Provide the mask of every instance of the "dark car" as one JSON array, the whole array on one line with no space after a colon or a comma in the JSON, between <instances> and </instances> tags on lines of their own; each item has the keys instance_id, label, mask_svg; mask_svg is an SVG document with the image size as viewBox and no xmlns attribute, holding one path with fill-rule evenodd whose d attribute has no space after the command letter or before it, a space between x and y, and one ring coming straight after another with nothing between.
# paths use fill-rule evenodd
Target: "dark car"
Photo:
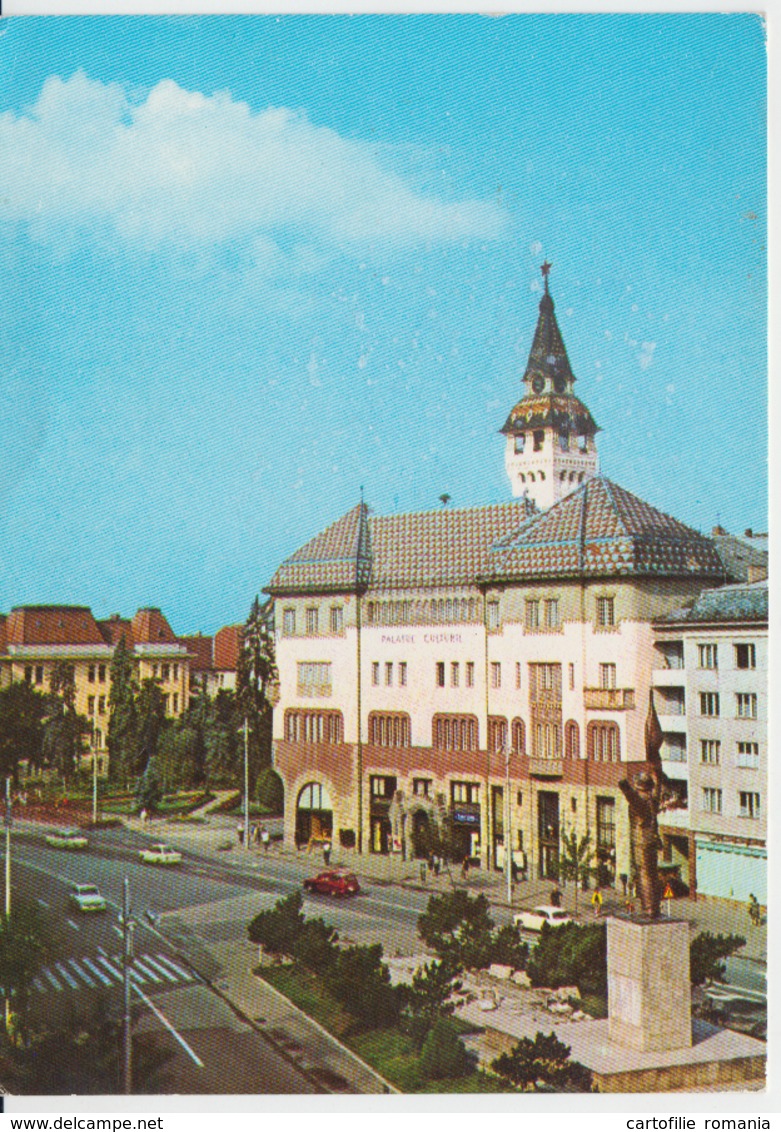
<instances>
[{"instance_id":1,"label":"dark car","mask_svg":"<svg viewBox=\"0 0 781 1132\"><path fill-rule=\"evenodd\" d=\"M326 870L314 877L304 880L303 887L306 892L323 894L335 896L349 896L358 894L360 890L359 882L354 874L333 870Z\"/></svg>"}]
</instances>

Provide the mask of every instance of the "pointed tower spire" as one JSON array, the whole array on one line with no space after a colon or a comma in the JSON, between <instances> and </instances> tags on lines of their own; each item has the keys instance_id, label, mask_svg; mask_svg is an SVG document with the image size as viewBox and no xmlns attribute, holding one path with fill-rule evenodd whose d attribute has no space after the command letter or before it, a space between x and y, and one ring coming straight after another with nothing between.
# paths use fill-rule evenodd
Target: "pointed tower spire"
<instances>
[{"instance_id":1,"label":"pointed tower spire","mask_svg":"<svg viewBox=\"0 0 781 1132\"><path fill-rule=\"evenodd\" d=\"M538 319L523 379L524 395L511 411L501 431L507 437L505 463L514 496L528 494L540 508L549 507L600 470L593 437L599 429L586 406L573 393L575 379L556 317L554 302L549 290L549 276L552 265L546 259L541 268L544 284L544 292L540 301Z\"/></svg>"}]
</instances>

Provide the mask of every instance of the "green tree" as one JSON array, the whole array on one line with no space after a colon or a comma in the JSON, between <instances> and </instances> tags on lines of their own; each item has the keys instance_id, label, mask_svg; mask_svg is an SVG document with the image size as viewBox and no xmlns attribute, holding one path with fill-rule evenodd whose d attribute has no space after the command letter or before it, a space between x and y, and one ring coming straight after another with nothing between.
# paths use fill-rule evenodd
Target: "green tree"
<instances>
[{"instance_id":1,"label":"green tree","mask_svg":"<svg viewBox=\"0 0 781 1132\"><path fill-rule=\"evenodd\" d=\"M563 1092L591 1092L593 1088L591 1072L580 1063L570 1061L570 1048L558 1039L553 1033L546 1035L538 1031L535 1039L523 1038L516 1044L510 1053L503 1054L492 1062L491 1069L506 1081L523 1090L539 1090Z\"/></svg>"},{"instance_id":2,"label":"green tree","mask_svg":"<svg viewBox=\"0 0 781 1132\"><path fill-rule=\"evenodd\" d=\"M163 784L158 770L156 757L152 757L148 761L146 767L137 784L135 797L138 809L153 812L157 809L163 797Z\"/></svg>"},{"instance_id":3,"label":"green tree","mask_svg":"<svg viewBox=\"0 0 781 1132\"><path fill-rule=\"evenodd\" d=\"M107 740L109 755L109 775L112 780L127 785L137 763L138 741L138 718L136 706L137 686L134 675L134 664L132 655L126 644L123 633L115 649L110 670L109 720Z\"/></svg>"},{"instance_id":4,"label":"green tree","mask_svg":"<svg viewBox=\"0 0 781 1132\"><path fill-rule=\"evenodd\" d=\"M420 1061L422 1069L427 1077L434 1080L453 1079L465 1076L475 1068L475 1056L468 1053L451 1020L440 1017L434 1023L423 1042Z\"/></svg>"},{"instance_id":5,"label":"green tree","mask_svg":"<svg viewBox=\"0 0 781 1132\"><path fill-rule=\"evenodd\" d=\"M271 697L278 681L273 634L268 623L270 605L262 606L256 596L242 632L242 641L237 664L236 695L242 719L247 718L250 727L249 742L250 780L255 781L260 771L271 765L272 723L273 711Z\"/></svg>"},{"instance_id":6,"label":"green tree","mask_svg":"<svg viewBox=\"0 0 781 1132\"><path fill-rule=\"evenodd\" d=\"M463 889L458 889L453 892L430 897L426 911L418 919L418 930L423 940L440 958L449 962L452 966L470 969L487 967L492 961L494 920L490 917L488 900L482 894L473 897Z\"/></svg>"},{"instance_id":7,"label":"green tree","mask_svg":"<svg viewBox=\"0 0 781 1132\"><path fill-rule=\"evenodd\" d=\"M592 845L590 832L579 838L574 830L569 833L562 831L561 838L560 872L562 879L574 882L575 890L575 910L577 914L579 890L583 881L597 872L592 864L596 855Z\"/></svg>"},{"instance_id":8,"label":"green tree","mask_svg":"<svg viewBox=\"0 0 781 1132\"><path fill-rule=\"evenodd\" d=\"M208 781L212 784L217 783L233 786L242 777L243 757L243 741L239 733L243 720L238 699L232 690L221 689L213 700L211 718L206 737L206 765Z\"/></svg>"},{"instance_id":9,"label":"green tree","mask_svg":"<svg viewBox=\"0 0 781 1132\"><path fill-rule=\"evenodd\" d=\"M293 943L292 956L298 962L314 973L324 976L333 969L338 957L338 932L321 918L305 920L302 930Z\"/></svg>"},{"instance_id":10,"label":"green tree","mask_svg":"<svg viewBox=\"0 0 781 1132\"><path fill-rule=\"evenodd\" d=\"M293 957L295 944L304 930L305 918L302 911L303 899L300 892L293 892L289 896L279 899L273 909L263 911L256 915L248 926L248 934L251 941L259 944L272 953Z\"/></svg>"},{"instance_id":11,"label":"green tree","mask_svg":"<svg viewBox=\"0 0 781 1132\"><path fill-rule=\"evenodd\" d=\"M148 677L142 682L136 698L137 730L137 749L133 760L132 773L138 774L157 753L161 734L166 725L165 697L157 680Z\"/></svg>"},{"instance_id":12,"label":"green tree","mask_svg":"<svg viewBox=\"0 0 781 1132\"><path fill-rule=\"evenodd\" d=\"M0 770L3 776L17 777L19 762L23 760L36 767L41 766L43 755L44 720L47 710L46 698L34 690L27 681L17 681L0 690Z\"/></svg>"},{"instance_id":13,"label":"green tree","mask_svg":"<svg viewBox=\"0 0 781 1132\"><path fill-rule=\"evenodd\" d=\"M402 993L400 989L391 985L390 974L386 965L382 962L383 950L381 943L367 946L352 946L339 951L334 965L326 975L326 983L332 994L357 1019L360 1026L367 1029L392 1026L398 1021L402 1002Z\"/></svg>"},{"instance_id":14,"label":"green tree","mask_svg":"<svg viewBox=\"0 0 781 1132\"><path fill-rule=\"evenodd\" d=\"M82 755L88 750L84 738L91 733L92 728L88 719L78 714L75 708L76 690L74 665L58 659L53 666L50 678L50 694L46 697L47 713L44 723L43 744L43 757L46 764L56 769L67 785L80 768Z\"/></svg>"},{"instance_id":15,"label":"green tree","mask_svg":"<svg viewBox=\"0 0 781 1132\"><path fill-rule=\"evenodd\" d=\"M553 927L543 925L539 941L530 953L526 968L527 973L533 985L551 987L577 985L582 993L590 993L602 996L607 994L607 948L606 927L604 923L582 925L566 923Z\"/></svg>"},{"instance_id":16,"label":"green tree","mask_svg":"<svg viewBox=\"0 0 781 1132\"><path fill-rule=\"evenodd\" d=\"M284 785L280 776L272 767L266 767L260 772L256 787L256 798L260 805L273 814L282 814L284 810Z\"/></svg>"},{"instance_id":17,"label":"green tree","mask_svg":"<svg viewBox=\"0 0 781 1132\"><path fill-rule=\"evenodd\" d=\"M723 961L745 945L746 939L736 934L716 935L706 931L701 933L690 943L690 958L691 982L695 985L703 985L707 980L726 982L726 967Z\"/></svg>"},{"instance_id":18,"label":"green tree","mask_svg":"<svg viewBox=\"0 0 781 1132\"><path fill-rule=\"evenodd\" d=\"M527 943L521 939L517 927L512 924L497 929L493 936L491 948L491 963L506 965L516 970L525 970L528 961L529 947Z\"/></svg>"},{"instance_id":19,"label":"green tree","mask_svg":"<svg viewBox=\"0 0 781 1132\"><path fill-rule=\"evenodd\" d=\"M459 978L460 968L445 960L435 960L415 972L411 985L405 992L402 1019L403 1027L419 1048L427 1035L439 1020L452 1014L455 1007L453 996L458 994L463 987Z\"/></svg>"},{"instance_id":20,"label":"green tree","mask_svg":"<svg viewBox=\"0 0 781 1132\"><path fill-rule=\"evenodd\" d=\"M12 1013L16 1016L18 1031L24 1038L27 1028L28 1000L33 981L52 952L54 941L51 925L44 920L37 906L25 900L17 898L13 903L11 916L0 913L0 983L10 1003Z\"/></svg>"}]
</instances>

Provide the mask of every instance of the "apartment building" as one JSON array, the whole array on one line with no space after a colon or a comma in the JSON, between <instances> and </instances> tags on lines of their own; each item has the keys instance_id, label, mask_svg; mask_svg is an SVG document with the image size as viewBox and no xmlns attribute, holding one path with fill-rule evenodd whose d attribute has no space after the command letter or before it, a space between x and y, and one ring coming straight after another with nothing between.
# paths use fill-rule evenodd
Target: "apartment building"
<instances>
[{"instance_id":1,"label":"apartment building","mask_svg":"<svg viewBox=\"0 0 781 1132\"><path fill-rule=\"evenodd\" d=\"M767 886L766 814L768 802L768 749L767 742L768 584L766 580L705 590L694 603L660 618L655 625L655 647L660 660L652 676L665 740L662 752L668 776L679 781L688 800L688 809L665 815L661 824L667 860L680 864L684 878L699 895L746 901L752 892L762 904L766 902Z\"/></svg>"}]
</instances>

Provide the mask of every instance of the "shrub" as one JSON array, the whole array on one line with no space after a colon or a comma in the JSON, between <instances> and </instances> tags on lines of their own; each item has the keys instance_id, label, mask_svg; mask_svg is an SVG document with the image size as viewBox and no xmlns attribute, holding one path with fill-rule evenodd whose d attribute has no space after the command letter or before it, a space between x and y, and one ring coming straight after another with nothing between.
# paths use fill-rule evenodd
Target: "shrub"
<instances>
[{"instance_id":1,"label":"shrub","mask_svg":"<svg viewBox=\"0 0 781 1132\"><path fill-rule=\"evenodd\" d=\"M690 948L691 982L695 985L701 985L708 980L725 981L726 969L724 960L745 945L746 939L738 935L715 935L706 931L699 934L692 942Z\"/></svg>"},{"instance_id":2,"label":"shrub","mask_svg":"<svg viewBox=\"0 0 781 1132\"><path fill-rule=\"evenodd\" d=\"M510 1053L503 1054L492 1062L491 1069L501 1077L519 1089L549 1089L555 1091L567 1091L590 1092L593 1088L591 1072L583 1065L569 1060L570 1048L558 1039L554 1033L545 1035L538 1031L535 1039L523 1038L515 1045Z\"/></svg>"},{"instance_id":3,"label":"shrub","mask_svg":"<svg viewBox=\"0 0 781 1132\"><path fill-rule=\"evenodd\" d=\"M488 902L484 895L473 897L461 888L453 892L430 897L426 911L418 918L418 930L424 942L442 959L450 962L452 966L461 966L465 968L482 968L491 964L494 922L488 912Z\"/></svg>"},{"instance_id":4,"label":"shrub","mask_svg":"<svg viewBox=\"0 0 781 1132\"><path fill-rule=\"evenodd\" d=\"M492 941L491 958L492 963L507 965L517 970L522 970L526 969L529 953L529 945L521 939L515 925L506 925L496 931Z\"/></svg>"},{"instance_id":5,"label":"shrub","mask_svg":"<svg viewBox=\"0 0 781 1132\"><path fill-rule=\"evenodd\" d=\"M454 1003L450 1001L451 996L461 990L462 985L458 978L460 970L447 961L434 961L415 972L411 985L403 990L404 1003L402 1017L403 1028L412 1038L416 1045L420 1047L433 1026L442 1018L453 1013Z\"/></svg>"},{"instance_id":6,"label":"shrub","mask_svg":"<svg viewBox=\"0 0 781 1132\"><path fill-rule=\"evenodd\" d=\"M259 804L270 813L275 815L284 813L284 787L281 777L272 767L266 767L259 774L256 785L256 798Z\"/></svg>"},{"instance_id":7,"label":"shrub","mask_svg":"<svg viewBox=\"0 0 781 1132\"><path fill-rule=\"evenodd\" d=\"M303 931L305 920L302 912L303 900L300 892L295 892L279 900L273 909L261 912L248 924L248 933L251 941L260 944L270 952L292 956L295 946Z\"/></svg>"},{"instance_id":8,"label":"shrub","mask_svg":"<svg viewBox=\"0 0 781 1132\"><path fill-rule=\"evenodd\" d=\"M474 1058L469 1054L451 1022L441 1017L435 1023L426 1037L422 1047L420 1065L427 1077L437 1080L464 1076L474 1069Z\"/></svg>"},{"instance_id":9,"label":"shrub","mask_svg":"<svg viewBox=\"0 0 781 1132\"><path fill-rule=\"evenodd\" d=\"M533 986L557 987L576 984L583 993L607 995L607 944L605 923L582 925L567 923L554 928L544 924L538 945L532 950L527 963L526 970Z\"/></svg>"},{"instance_id":10,"label":"shrub","mask_svg":"<svg viewBox=\"0 0 781 1132\"><path fill-rule=\"evenodd\" d=\"M311 971L322 976L334 967L338 955L337 942L339 937L335 929L319 918L306 920L299 936L294 940L292 954L293 958Z\"/></svg>"},{"instance_id":11,"label":"shrub","mask_svg":"<svg viewBox=\"0 0 781 1132\"><path fill-rule=\"evenodd\" d=\"M338 951L333 968L324 975L328 988L334 996L366 1029L393 1026L399 1019L402 996L400 990L391 986L388 968L382 961L383 950L381 944L366 946L354 946Z\"/></svg>"}]
</instances>

